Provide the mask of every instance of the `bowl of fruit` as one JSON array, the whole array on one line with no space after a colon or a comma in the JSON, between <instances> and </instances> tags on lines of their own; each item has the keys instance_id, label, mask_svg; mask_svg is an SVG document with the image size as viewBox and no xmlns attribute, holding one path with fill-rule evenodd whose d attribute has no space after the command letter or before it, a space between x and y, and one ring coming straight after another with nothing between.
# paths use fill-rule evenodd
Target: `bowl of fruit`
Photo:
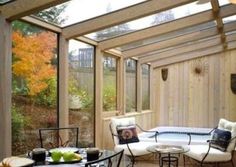
<instances>
[{"instance_id":1,"label":"bowl of fruit","mask_svg":"<svg viewBox=\"0 0 236 167\"><path fill-rule=\"evenodd\" d=\"M63 151L57 150L55 148L55 150L51 152L51 156L46 159L49 163L53 164L64 163L75 163L79 162L84 158L81 155L81 154L73 152L74 151L61 152Z\"/></svg>"}]
</instances>

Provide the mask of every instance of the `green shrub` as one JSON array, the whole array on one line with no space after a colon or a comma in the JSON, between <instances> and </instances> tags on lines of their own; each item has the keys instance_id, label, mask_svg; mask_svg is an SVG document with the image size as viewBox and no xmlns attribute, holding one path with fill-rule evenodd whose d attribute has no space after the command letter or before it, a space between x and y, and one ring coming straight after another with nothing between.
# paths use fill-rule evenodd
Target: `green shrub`
<instances>
[{"instance_id":1,"label":"green shrub","mask_svg":"<svg viewBox=\"0 0 236 167\"><path fill-rule=\"evenodd\" d=\"M21 133L24 129L24 125L25 126L28 124L29 120L24 115L20 113L21 108L19 108L14 105L12 107L11 113L12 111L12 118L11 116L12 122L12 138L13 142L15 141L19 141L22 137Z\"/></svg>"},{"instance_id":2,"label":"green shrub","mask_svg":"<svg viewBox=\"0 0 236 167\"><path fill-rule=\"evenodd\" d=\"M42 105L50 107L55 107L57 103L57 82L56 77L53 77L48 80L47 81L48 87L37 95L35 99L36 99L36 103Z\"/></svg>"},{"instance_id":3,"label":"green shrub","mask_svg":"<svg viewBox=\"0 0 236 167\"><path fill-rule=\"evenodd\" d=\"M103 90L103 110L106 111L111 111L116 110L116 87L115 89L114 85L110 84L111 85L106 85Z\"/></svg>"}]
</instances>

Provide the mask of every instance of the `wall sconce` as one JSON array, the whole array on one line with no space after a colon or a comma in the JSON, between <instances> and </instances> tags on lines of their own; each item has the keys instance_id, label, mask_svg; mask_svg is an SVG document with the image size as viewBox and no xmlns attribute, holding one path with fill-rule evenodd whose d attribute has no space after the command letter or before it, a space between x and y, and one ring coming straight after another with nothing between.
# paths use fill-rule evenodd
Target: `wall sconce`
<instances>
[{"instance_id":1,"label":"wall sconce","mask_svg":"<svg viewBox=\"0 0 236 167\"><path fill-rule=\"evenodd\" d=\"M161 71L163 81L166 81L168 77L168 68L162 68Z\"/></svg>"},{"instance_id":2,"label":"wall sconce","mask_svg":"<svg viewBox=\"0 0 236 167\"><path fill-rule=\"evenodd\" d=\"M236 74L231 74L231 89L234 94L236 94Z\"/></svg>"}]
</instances>

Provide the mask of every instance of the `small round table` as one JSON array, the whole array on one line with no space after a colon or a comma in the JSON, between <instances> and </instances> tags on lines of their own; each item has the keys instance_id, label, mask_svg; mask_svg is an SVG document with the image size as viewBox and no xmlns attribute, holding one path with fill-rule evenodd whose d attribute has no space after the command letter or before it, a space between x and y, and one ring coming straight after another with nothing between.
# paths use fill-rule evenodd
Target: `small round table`
<instances>
[{"instance_id":1,"label":"small round table","mask_svg":"<svg viewBox=\"0 0 236 167\"><path fill-rule=\"evenodd\" d=\"M178 167L178 157L177 157L172 154L181 154L189 151L189 147L185 146L166 145L155 145L147 147L147 151L154 153L158 153L160 160L159 158L160 167L162 167L165 162L167 162L169 167L171 166L171 164L175 163L177 167ZM160 156L163 154L167 154L168 155Z\"/></svg>"}]
</instances>

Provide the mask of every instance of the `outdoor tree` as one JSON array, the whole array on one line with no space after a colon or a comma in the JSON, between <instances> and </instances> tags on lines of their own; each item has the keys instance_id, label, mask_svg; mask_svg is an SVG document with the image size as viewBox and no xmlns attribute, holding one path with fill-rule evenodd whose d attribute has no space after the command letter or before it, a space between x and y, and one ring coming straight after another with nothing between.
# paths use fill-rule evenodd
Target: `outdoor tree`
<instances>
[{"instance_id":1,"label":"outdoor tree","mask_svg":"<svg viewBox=\"0 0 236 167\"><path fill-rule=\"evenodd\" d=\"M21 77L26 81L26 85L28 89L28 93L32 98L42 91L48 86L46 81L55 75L55 70L51 64L51 60L54 55L54 49L56 45L56 36L52 33L46 32L42 32L38 34L29 35L25 36L20 32L13 32L13 53L15 57L15 61L13 65L13 73L17 76Z\"/></svg>"},{"instance_id":2,"label":"outdoor tree","mask_svg":"<svg viewBox=\"0 0 236 167\"><path fill-rule=\"evenodd\" d=\"M173 20L175 17L174 18L174 14L171 10L167 10L169 11L165 11L157 14L153 16L155 17L154 18L152 24L153 25L161 24L162 23Z\"/></svg>"},{"instance_id":3,"label":"outdoor tree","mask_svg":"<svg viewBox=\"0 0 236 167\"><path fill-rule=\"evenodd\" d=\"M98 40L102 40L116 36L130 32L130 28L129 28L128 24L124 23L126 24L122 24L111 27L103 30L96 33L96 37ZM108 13L112 11L112 8L110 4L109 4L106 9L107 13Z\"/></svg>"},{"instance_id":4,"label":"outdoor tree","mask_svg":"<svg viewBox=\"0 0 236 167\"><path fill-rule=\"evenodd\" d=\"M61 5L52 7L48 9L47 9L35 14L35 16L36 16L43 19L44 20L48 22L53 23L60 25L64 23L65 22L67 18L66 17L62 17L62 14L67 6L67 4L63 4Z\"/></svg>"}]
</instances>

